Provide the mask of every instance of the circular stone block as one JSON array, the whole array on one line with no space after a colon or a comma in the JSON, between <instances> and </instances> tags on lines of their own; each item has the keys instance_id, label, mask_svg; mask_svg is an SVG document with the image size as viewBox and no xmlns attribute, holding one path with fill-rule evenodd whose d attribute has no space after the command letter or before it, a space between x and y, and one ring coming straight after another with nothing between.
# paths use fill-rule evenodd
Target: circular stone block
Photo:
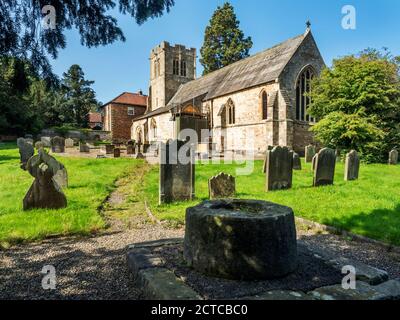
<instances>
[{"instance_id":1,"label":"circular stone block","mask_svg":"<svg viewBox=\"0 0 400 320\"><path fill-rule=\"evenodd\" d=\"M186 215L186 228L184 246L184 257L187 263L197 271L210 276L239 280L255 280L279 278L287 275L297 269L297 244L294 214L291 208L268 202L251 200L217 200L215 201L206 201L194 207L187 208Z\"/></svg>"}]
</instances>

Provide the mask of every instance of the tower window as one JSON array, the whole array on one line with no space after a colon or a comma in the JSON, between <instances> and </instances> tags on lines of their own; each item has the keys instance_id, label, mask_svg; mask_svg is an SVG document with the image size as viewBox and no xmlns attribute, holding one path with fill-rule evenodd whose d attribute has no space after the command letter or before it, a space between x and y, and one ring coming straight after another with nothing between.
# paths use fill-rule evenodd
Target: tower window
<instances>
[{"instance_id":1,"label":"tower window","mask_svg":"<svg viewBox=\"0 0 400 320\"><path fill-rule=\"evenodd\" d=\"M227 103L226 110L227 114L228 124L231 125L236 123L235 118L235 106L232 100L230 98Z\"/></svg>"},{"instance_id":2,"label":"tower window","mask_svg":"<svg viewBox=\"0 0 400 320\"><path fill-rule=\"evenodd\" d=\"M181 60L181 76L182 76L186 77L187 73L186 66L186 62L185 60Z\"/></svg>"},{"instance_id":3,"label":"tower window","mask_svg":"<svg viewBox=\"0 0 400 320\"><path fill-rule=\"evenodd\" d=\"M310 66L301 73L298 79L296 86L296 119L302 121L315 122L315 119L308 114L307 111L311 103L311 99L306 95L311 92L311 80L313 79L314 75L313 69Z\"/></svg>"},{"instance_id":4,"label":"tower window","mask_svg":"<svg viewBox=\"0 0 400 320\"><path fill-rule=\"evenodd\" d=\"M173 74L175 75L179 75L179 61L178 59L174 59L173 62Z\"/></svg>"}]
</instances>

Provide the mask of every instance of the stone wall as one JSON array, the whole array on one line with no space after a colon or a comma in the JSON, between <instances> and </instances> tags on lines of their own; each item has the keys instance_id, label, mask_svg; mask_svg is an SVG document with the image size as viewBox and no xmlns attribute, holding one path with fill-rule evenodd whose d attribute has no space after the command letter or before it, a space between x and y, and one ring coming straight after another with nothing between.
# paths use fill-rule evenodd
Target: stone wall
<instances>
[{"instance_id":1,"label":"stone wall","mask_svg":"<svg viewBox=\"0 0 400 320\"><path fill-rule=\"evenodd\" d=\"M90 141L98 141L96 140L110 141L111 139L111 132L107 131L92 130L86 129L84 130L71 130L61 135L67 138L76 139ZM44 129L39 136L46 136L51 137L60 136L61 134L57 130L53 129Z\"/></svg>"}]
</instances>

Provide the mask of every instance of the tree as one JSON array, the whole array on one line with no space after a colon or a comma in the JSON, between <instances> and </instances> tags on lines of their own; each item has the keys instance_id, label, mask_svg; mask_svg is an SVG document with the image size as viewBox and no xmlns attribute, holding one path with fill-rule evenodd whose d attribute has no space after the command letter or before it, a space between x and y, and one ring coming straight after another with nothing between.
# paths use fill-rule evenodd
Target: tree
<instances>
[{"instance_id":1,"label":"tree","mask_svg":"<svg viewBox=\"0 0 400 320\"><path fill-rule=\"evenodd\" d=\"M250 36L245 39L243 31L239 27L240 22L237 19L233 6L229 3L225 3L222 7L218 7L211 18L209 26L206 27L203 47L201 49L201 63L204 67L204 75L233 63L249 56L249 51L253 44Z\"/></svg>"},{"instance_id":2,"label":"tree","mask_svg":"<svg viewBox=\"0 0 400 320\"><path fill-rule=\"evenodd\" d=\"M333 67L322 72L321 76L313 81L312 85L310 114L320 120L312 129L316 136L324 145L346 150L355 149L361 152L367 161L385 161L388 153L393 147L400 146L400 80L399 76L400 62L399 57L393 57L387 52L381 52L371 49L367 49L359 54L344 57L333 61Z\"/></svg>"},{"instance_id":3,"label":"tree","mask_svg":"<svg viewBox=\"0 0 400 320\"><path fill-rule=\"evenodd\" d=\"M80 66L75 64L71 66L67 72L63 74L62 85L63 100L61 106L61 117L64 123L68 123L72 125L84 128L87 127L87 116L89 112L98 108L99 104L96 99L94 90L90 87L94 82L85 79L84 73Z\"/></svg>"},{"instance_id":4,"label":"tree","mask_svg":"<svg viewBox=\"0 0 400 320\"><path fill-rule=\"evenodd\" d=\"M174 0L44 0L1 0L0 5L0 55L17 57L23 60L30 60L35 67L47 76L53 76L47 56L56 58L59 50L65 48L66 44L65 33L67 29L76 28L81 36L81 43L88 47L110 44L118 40L125 40L124 34L118 26L116 18L107 14L118 4L120 13L131 15L139 25L143 23L148 19L160 16L174 5ZM50 17L51 11L46 5L54 6L55 12L55 29L44 28L42 24L43 18Z\"/></svg>"}]
</instances>

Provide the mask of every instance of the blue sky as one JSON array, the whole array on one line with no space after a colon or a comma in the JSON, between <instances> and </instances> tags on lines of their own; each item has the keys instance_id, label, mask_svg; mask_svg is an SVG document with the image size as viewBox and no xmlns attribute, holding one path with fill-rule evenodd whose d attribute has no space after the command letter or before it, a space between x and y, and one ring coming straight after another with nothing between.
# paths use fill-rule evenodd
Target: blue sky
<instances>
[{"instance_id":1,"label":"blue sky","mask_svg":"<svg viewBox=\"0 0 400 320\"><path fill-rule=\"evenodd\" d=\"M312 23L312 30L326 63L330 66L332 59L351 53L356 53L368 47L378 48L387 47L393 54L400 55L400 0L302 0L231 0L245 35L251 36L253 40L252 54L267 48L305 31L305 23L309 18ZM223 4L225 0L175 0L176 4L169 13L160 18L150 20L139 27L131 17L117 14L119 24L127 38L126 42L118 42L108 46L89 49L80 45L79 35L73 30L67 33L67 48L60 52L58 59L52 62L54 71L60 76L71 65L76 63L82 66L87 78L95 81L94 88L100 101L105 103L124 91L136 92L140 89L147 93L149 82L149 54L151 49L163 40L169 41L172 45L177 43L198 49L198 55L203 42L204 30L217 6ZM341 10L344 5L353 5L357 11L357 30L344 30L341 25L342 15ZM198 75L203 71L198 62Z\"/></svg>"}]
</instances>

